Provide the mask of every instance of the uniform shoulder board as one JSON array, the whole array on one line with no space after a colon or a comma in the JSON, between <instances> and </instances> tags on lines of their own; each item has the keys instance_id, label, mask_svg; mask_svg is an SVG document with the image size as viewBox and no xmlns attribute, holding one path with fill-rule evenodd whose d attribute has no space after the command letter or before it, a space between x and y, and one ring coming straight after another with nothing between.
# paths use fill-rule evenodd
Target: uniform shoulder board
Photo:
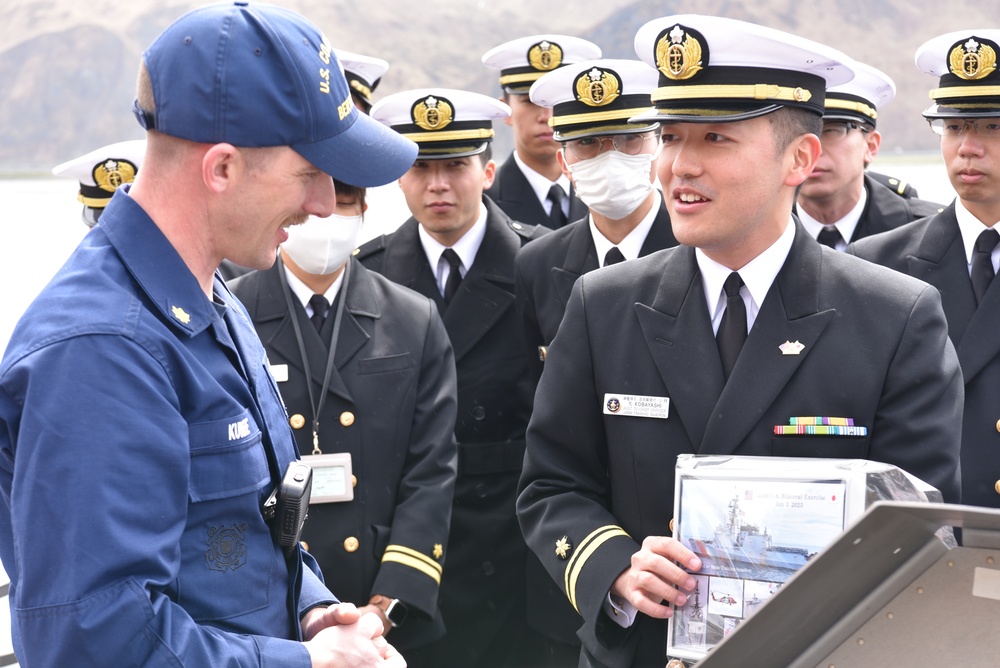
<instances>
[{"instance_id":1,"label":"uniform shoulder board","mask_svg":"<svg viewBox=\"0 0 1000 668\"><path fill-rule=\"evenodd\" d=\"M366 242L356 249L351 253L359 260L363 260L368 257L376 254L384 250L387 244L387 236L383 234Z\"/></svg>"},{"instance_id":2,"label":"uniform shoulder board","mask_svg":"<svg viewBox=\"0 0 1000 668\"><path fill-rule=\"evenodd\" d=\"M511 230L526 240L534 239L548 231L548 228L540 229L541 226L524 223L508 218L507 223Z\"/></svg>"}]
</instances>

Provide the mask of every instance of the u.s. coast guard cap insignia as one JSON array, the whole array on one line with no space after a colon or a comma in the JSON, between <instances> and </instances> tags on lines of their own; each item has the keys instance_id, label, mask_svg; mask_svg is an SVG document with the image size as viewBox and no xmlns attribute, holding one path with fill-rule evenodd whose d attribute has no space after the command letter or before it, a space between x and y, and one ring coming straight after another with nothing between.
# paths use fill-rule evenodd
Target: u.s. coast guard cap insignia
<instances>
[{"instance_id":1,"label":"u.s. coast guard cap insignia","mask_svg":"<svg viewBox=\"0 0 1000 668\"><path fill-rule=\"evenodd\" d=\"M428 88L397 92L382 99L371 108L371 117L418 144L418 160L466 157L483 152L494 136L492 121L510 116L510 107L500 100L481 94L456 89Z\"/></svg>"},{"instance_id":2,"label":"u.s. coast guard cap insignia","mask_svg":"<svg viewBox=\"0 0 1000 668\"><path fill-rule=\"evenodd\" d=\"M172 315L179 321L184 324L190 324L191 317L183 308L176 306L172 306L171 309Z\"/></svg>"},{"instance_id":3,"label":"u.s. coast guard cap insignia","mask_svg":"<svg viewBox=\"0 0 1000 668\"><path fill-rule=\"evenodd\" d=\"M414 123L419 127L425 130L432 131L442 130L452 122L454 106L446 99L430 95L425 98L417 101L414 105L411 114Z\"/></svg>"},{"instance_id":4,"label":"u.s. coast guard cap insignia","mask_svg":"<svg viewBox=\"0 0 1000 668\"><path fill-rule=\"evenodd\" d=\"M916 65L924 73L939 77L939 86L928 93L934 104L923 112L924 118L987 117L1000 116L1000 71L997 67L997 55L1000 50L1000 28L951 32L929 40L919 47L915 56Z\"/></svg>"},{"instance_id":5,"label":"u.s. coast guard cap insignia","mask_svg":"<svg viewBox=\"0 0 1000 668\"><path fill-rule=\"evenodd\" d=\"M629 119L633 122L734 122L769 114L783 107L792 107L823 115L825 88L847 82L854 74L846 64L852 60L840 51L798 36L763 26L727 18L694 14L682 14L655 19L640 27L633 42L639 58L659 70L658 86L651 95L653 110Z\"/></svg>"},{"instance_id":6,"label":"u.s. coast guard cap insignia","mask_svg":"<svg viewBox=\"0 0 1000 668\"><path fill-rule=\"evenodd\" d=\"M581 74L575 82L575 88L578 100L589 106L595 107L604 106L610 104L619 97L622 87L622 80L613 70L594 67L588 71Z\"/></svg>"},{"instance_id":7,"label":"u.s. coast guard cap insignia","mask_svg":"<svg viewBox=\"0 0 1000 668\"><path fill-rule=\"evenodd\" d=\"M957 43L951 49L949 55L949 68L952 74L964 80L979 80L987 77L995 71L997 58L996 49L986 40L979 41L975 37L971 37L966 41Z\"/></svg>"},{"instance_id":8,"label":"u.s. coast guard cap insignia","mask_svg":"<svg viewBox=\"0 0 1000 668\"><path fill-rule=\"evenodd\" d=\"M700 33L692 29L677 24L670 28L663 30L656 42L655 53L656 68L670 80L682 80L689 79L703 69L703 65L708 63L709 55L707 42Z\"/></svg>"}]
</instances>

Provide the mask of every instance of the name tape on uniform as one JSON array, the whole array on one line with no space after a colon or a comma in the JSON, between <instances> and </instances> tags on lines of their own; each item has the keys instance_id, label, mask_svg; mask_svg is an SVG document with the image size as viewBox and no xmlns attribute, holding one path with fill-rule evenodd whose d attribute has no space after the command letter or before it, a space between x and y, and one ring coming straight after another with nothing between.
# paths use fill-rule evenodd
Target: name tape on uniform
<instances>
[{"instance_id":1,"label":"name tape on uniform","mask_svg":"<svg viewBox=\"0 0 1000 668\"><path fill-rule=\"evenodd\" d=\"M663 419L668 419L670 398L666 397L614 394L604 394L604 403L603 414L614 415Z\"/></svg>"}]
</instances>

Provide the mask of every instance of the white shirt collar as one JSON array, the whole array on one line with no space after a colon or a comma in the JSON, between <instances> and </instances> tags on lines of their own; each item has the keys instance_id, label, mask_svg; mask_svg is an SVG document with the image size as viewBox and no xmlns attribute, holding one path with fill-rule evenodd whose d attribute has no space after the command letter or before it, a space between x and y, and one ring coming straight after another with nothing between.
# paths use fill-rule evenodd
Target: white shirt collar
<instances>
[{"instance_id":1,"label":"white shirt collar","mask_svg":"<svg viewBox=\"0 0 1000 668\"><path fill-rule=\"evenodd\" d=\"M629 233L617 246L626 260L632 260L638 258L643 244L659 211L662 196L654 187L653 191L654 197L653 204L646 216ZM597 228L592 217L588 215L589 227L596 249L599 265L603 268L605 256L609 250L615 246Z\"/></svg>"},{"instance_id":2,"label":"white shirt collar","mask_svg":"<svg viewBox=\"0 0 1000 668\"><path fill-rule=\"evenodd\" d=\"M294 275L288 267L283 264L282 268L289 287L295 296L303 306L310 317L313 315L309 302L310 298L315 294L311 288ZM343 282L345 272L343 270L330 287L325 291L324 296L329 304L333 304Z\"/></svg>"},{"instance_id":3,"label":"white shirt collar","mask_svg":"<svg viewBox=\"0 0 1000 668\"><path fill-rule=\"evenodd\" d=\"M486 233L487 211L485 204L481 204L479 217L472 227L451 247L456 253L461 261L461 271L464 278L473 263ZM450 267L447 261L442 261L442 254L447 247L443 245L435 239L424 229L422 225L418 225L418 235L428 261L438 283L439 290L443 293Z\"/></svg>"},{"instance_id":4,"label":"white shirt collar","mask_svg":"<svg viewBox=\"0 0 1000 668\"><path fill-rule=\"evenodd\" d=\"M562 189L565 196L563 200L563 212L568 218L569 210L569 201L568 194L570 190L571 184L565 174L561 174L556 181L552 181L536 171L523 162L515 149L512 155L516 163L522 172L547 214L551 213L551 202L547 198L552 185L559 185Z\"/></svg>"},{"instance_id":5,"label":"white shirt collar","mask_svg":"<svg viewBox=\"0 0 1000 668\"><path fill-rule=\"evenodd\" d=\"M960 232L962 236L967 261L971 271L972 256L977 238L984 230L995 226L997 222L988 225L981 221L965 207L960 198L955 199L955 212ZM994 270L996 270L1000 253L1000 246L993 251L993 260Z\"/></svg>"},{"instance_id":6,"label":"white shirt collar","mask_svg":"<svg viewBox=\"0 0 1000 668\"><path fill-rule=\"evenodd\" d=\"M868 197L867 188L862 188L861 196L855 206L843 217L833 224L841 235L842 241L838 242L836 250L843 251L851 239L864 211ZM816 240L825 225L814 218L800 204L796 209L804 228Z\"/></svg>"},{"instance_id":7,"label":"white shirt collar","mask_svg":"<svg viewBox=\"0 0 1000 668\"><path fill-rule=\"evenodd\" d=\"M751 328L761 305L774 279L786 260L794 240L795 230L794 221L790 218L783 233L773 244L744 266L738 272L744 283L741 293L747 306L748 332ZM733 270L712 260L700 249L696 249L696 259L701 274L709 314L712 316L713 330L717 332L724 311L723 284Z\"/></svg>"}]
</instances>

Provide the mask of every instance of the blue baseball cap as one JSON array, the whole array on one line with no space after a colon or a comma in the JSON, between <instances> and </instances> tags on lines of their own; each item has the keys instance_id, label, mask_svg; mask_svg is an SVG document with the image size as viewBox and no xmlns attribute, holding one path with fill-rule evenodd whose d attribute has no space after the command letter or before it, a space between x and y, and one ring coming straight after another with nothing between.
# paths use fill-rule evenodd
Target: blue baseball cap
<instances>
[{"instance_id":1,"label":"blue baseball cap","mask_svg":"<svg viewBox=\"0 0 1000 668\"><path fill-rule=\"evenodd\" d=\"M295 12L269 5L239 1L202 7L185 14L165 30L143 54L151 82L156 110L145 110L133 103L134 114L144 128L198 143L229 143L238 147L289 146L324 172L350 185L368 187L391 183L411 167L418 151L414 143L356 110L341 66L329 42L317 27Z\"/></svg>"}]
</instances>

